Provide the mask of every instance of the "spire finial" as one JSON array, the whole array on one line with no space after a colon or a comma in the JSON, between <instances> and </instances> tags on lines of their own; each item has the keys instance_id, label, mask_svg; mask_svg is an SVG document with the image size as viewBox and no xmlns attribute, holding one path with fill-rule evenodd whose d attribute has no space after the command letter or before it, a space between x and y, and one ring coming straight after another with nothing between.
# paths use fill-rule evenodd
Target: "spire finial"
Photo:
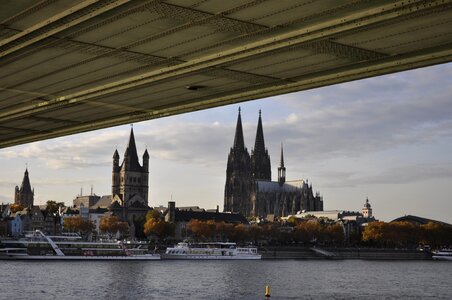
<instances>
[{"instance_id":1,"label":"spire finial","mask_svg":"<svg viewBox=\"0 0 452 300\"><path fill-rule=\"evenodd\" d=\"M278 180L280 184L281 185L285 183L286 175L286 169L284 166L283 148L283 144L281 141L281 151L280 166L278 169Z\"/></svg>"},{"instance_id":2,"label":"spire finial","mask_svg":"<svg viewBox=\"0 0 452 300\"><path fill-rule=\"evenodd\" d=\"M244 142L242 124L240 111L241 113L241 108L239 107L238 115L237 120L236 130L234 140L233 148L236 149L245 149Z\"/></svg>"},{"instance_id":3,"label":"spire finial","mask_svg":"<svg viewBox=\"0 0 452 300\"><path fill-rule=\"evenodd\" d=\"M259 117L261 117L261 109L259 109Z\"/></svg>"},{"instance_id":4,"label":"spire finial","mask_svg":"<svg viewBox=\"0 0 452 300\"><path fill-rule=\"evenodd\" d=\"M238 111L239 115L241 112L241 107L239 106Z\"/></svg>"},{"instance_id":5,"label":"spire finial","mask_svg":"<svg viewBox=\"0 0 452 300\"><path fill-rule=\"evenodd\" d=\"M133 124L134 123L130 124L130 125L133 130Z\"/></svg>"},{"instance_id":6,"label":"spire finial","mask_svg":"<svg viewBox=\"0 0 452 300\"><path fill-rule=\"evenodd\" d=\"M281 151L280 166L282 168L284 168L284 163L283 148L283 142L281 142Z\"/></svg>"}]
</instances>

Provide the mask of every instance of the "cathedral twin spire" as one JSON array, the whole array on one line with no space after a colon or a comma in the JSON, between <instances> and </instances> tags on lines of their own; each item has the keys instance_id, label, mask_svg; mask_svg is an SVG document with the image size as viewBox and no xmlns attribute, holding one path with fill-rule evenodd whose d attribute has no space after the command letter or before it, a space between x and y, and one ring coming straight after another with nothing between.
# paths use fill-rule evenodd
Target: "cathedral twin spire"
<instances>
[{"instance_id":1,"label":"cathedral twin spire","mask_svg":"<svg viewBox=\"0 0 452 300\"><path fill-rule=\"evenodd\" d=\"M250 155L245 146L240 107L239 109L233 147L230 149L226 171L225 199L224 206L224 211L239 212L246 216L256 213L256 203L251 200L251 193L257 181L271 181L271 165L269 153L265 145L262 117L260 109L257 127L255 143ZM281 156L282 165L278 170L278 179L280 183L285 183L285 170L283 160Z\"/></svg>"},{"instance_id":2,"label":"cathedral twin spire","mask_svg":"<svg viewBox=\"0 0 452 300\"><path fill-rule=\"evenodd\" d=\"M252 150L250 159L251 161L251 174L254 179L267 180L271 180L271 164L269 155L265 145L263 129L261 112L259 109L259 116L255 142L254 149ZM237 123L234 140L233 149L235 151L246 151L244 140L242 123L241 116L241 110L239 107Z\"/></svg>"},{"instance_id":3,"label":"cathedral twin spire","mask_svg":"<svg viewBox=\"0 0 452 300\"><path fill-rule=\"evenodd\" d=\"M224 204L224 211L229 212L240 213L246 216L259 216L264 217L272 214L276 216L286 216L289 214L294 214L298 211L305 210L312 211L319 210L323 210L323 199L317 194L315 197L312 192L312 187L307 185L307 180L301 187L297 187L286 189L286 169L284 163L283 145L281 143L281 151L280 164L278 168L278 182L271 181L271 169L269 153L265 146L261 111L259 111L259 116L254 147L250 155L244 144L243 132L240 108L239 110L233 148L232 146L230 150L226 171L226 178Z\"/></svg>"}]
</instances>

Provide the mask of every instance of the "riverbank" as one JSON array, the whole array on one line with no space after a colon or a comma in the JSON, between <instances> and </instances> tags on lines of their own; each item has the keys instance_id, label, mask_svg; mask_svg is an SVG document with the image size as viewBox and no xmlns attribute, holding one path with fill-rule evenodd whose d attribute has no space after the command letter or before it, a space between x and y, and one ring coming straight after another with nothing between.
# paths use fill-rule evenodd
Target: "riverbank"
<instances>
[{"instance_id":1,"label":"riverbank","mask_svg":"<svg viewBox=\"0 0 452 300\"><path fill-rule=\"evenodd\" d=\"M334 248L312 247L277 246L275 247L260 247L258 251L262 255L262 259L345 259L381 260L431 260L431 253L417 250L401 249L390 249L368 248Z\"/></svg>"}]
</instances>

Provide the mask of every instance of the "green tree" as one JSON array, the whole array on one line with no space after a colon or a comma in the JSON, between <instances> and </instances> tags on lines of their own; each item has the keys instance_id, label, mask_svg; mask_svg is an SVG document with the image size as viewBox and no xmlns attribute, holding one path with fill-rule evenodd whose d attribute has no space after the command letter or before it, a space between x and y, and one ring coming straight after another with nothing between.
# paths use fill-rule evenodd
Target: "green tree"
<instances>
[{"instance_id":1,"label":"green tree","mask_svg":"<svg viewBox=\"0 0 452 300\"><path fill-rule=\"evenodd\" d=\"M46 210L48 213L53 215L58 213L59 209L65 207L65 206L64 202L57 202L52 200L48 200L46 203Z\"/></svg>"}]
</instances>

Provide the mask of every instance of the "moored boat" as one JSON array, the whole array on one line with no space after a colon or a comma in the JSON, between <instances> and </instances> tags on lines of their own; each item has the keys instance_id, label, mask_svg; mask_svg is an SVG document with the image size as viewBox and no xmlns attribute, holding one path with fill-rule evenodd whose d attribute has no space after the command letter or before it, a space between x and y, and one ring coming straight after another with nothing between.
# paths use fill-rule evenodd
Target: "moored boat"
<instances>
[{"instance_id":1,"label":"moored boat","mask_svg":"<svg viewBox=\"0 0 452 300\"><path fill-rule=\"evenodd\" d=\"M432 252L432 259L435 260L443 260L452 261L452 249L448 248L449 249L443 249L436 251Z\"/></svg>"},{"instance_id":2,"label":"moored boat","mask_svg":"<svg viewBox=\"0 0 452 300\"><path fill-rule=\"evenodd\" d=\"M200 260L256 260L261 259L261 255L257 253L257 248L247 247L237 247L236 243L226 242L217 242L195 243L182 242L173 247L168 247L163 257L165 259L177 259Z\"/></svg>"},{"instance_id":3,"label":"moored boat","mask_svg":"<svg viewBox=\"0 0 452 300\"><path fill-rule=\"evenodd\" d=\"M89 242L81 241L81 237L74 235L48 236L38 230L22 239L14 240L4 240L0 242L0 259L31 260L153 260L160 259L160 255L148 252L146 244L140 243L130 243L107 241L109 242Z\"/></svg>"}]
</instances>

